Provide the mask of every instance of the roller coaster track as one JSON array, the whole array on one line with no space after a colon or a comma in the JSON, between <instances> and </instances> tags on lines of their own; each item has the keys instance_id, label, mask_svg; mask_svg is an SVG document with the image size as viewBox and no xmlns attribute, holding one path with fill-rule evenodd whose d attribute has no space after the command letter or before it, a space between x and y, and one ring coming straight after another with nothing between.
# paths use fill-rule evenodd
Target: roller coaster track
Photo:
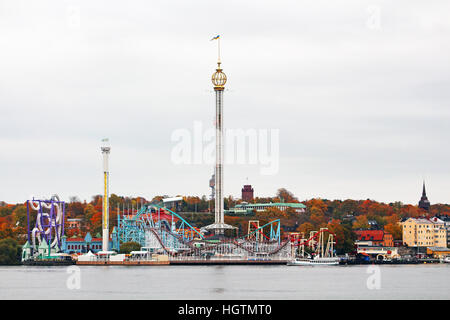
<instances>
[{"instance_id":1,"label":"roller coaster track","mask_svg":"<svg viewBox=\"0 0 450 320\"><path fill-rule=\"evenodd\" d=\"M202 255L209 251L217 253L233 253L246 251L252 255L263 254L268 256L277 254L292 241L281 242L280 231L280 220L278 219L272 221L244 236L237 238L222 241L213 244L209 243L206 237L200 233L185 220L176 213L167 208L154 204L146 204L142 208L133 218L122 220L123 229L118 232L124 241L132 241L136 239L143 244L148 241L145 232L151 233L154 243L152 244L160 248L170 256ZM248 237L254 234L259 234L265 239L262 241L249 242ZM263 233L266 227L270 227L270 237ZM179 221L178 231L173 229L175 226L174 221ZM198 247L193 246L196 241L204 245ZM186 230L192 233L186 238ZM161 212L165 214L164 218L160 217Z\"/></svg>"},{"instance_id":2,"label":"roller coaster track","mask_svg":"<svg viewBox=\"0 0 450 320\"><path fill-rule=\"evenodd\" d=\"M327 229L325 229L317 232L311 237L308 239L300 243L300 240L294 241L293 246L298 246L305 245L309 244L309 242L316 239L320 234L320 233L324 233L327 232L333 235L335 239L335 240L337 244L337 236L332 232Z\"/></svg>"},{"instance_id":3,"label":"roller coaster track","mask_svg":"<svg viewBox=\"0 0 450 320\"><path fill-rule=\"evenodd\" d=\"M196 248L191 247L191 250L176 253L173 255L187 255L198 252L204 252L211 251L215 249L220 246L227 245L232 245L237 248L239 248L253 255L260 254L262 253L268 256L276 254L288 245L291 241L286 241L282 243L273 250L268 252L260 251L256 251L249 248L244 244L253 244L248 242L240 243L234 239L233 240L210 245L206 245L202 247ZM269 244L273 244L277 242L259 242L260 245Z\"/></svg>"},{"instance_id":4,"label":"roller coaster track","mask_svg":"<svg viewBox=\"0 0 450 320\"><path fill-rule=\"evenodd\" d=\"M285 242L280 244L275 250L267 252L265 252L265 254L270 255L276 254L277 253L287 245L290 241L285 241ZM232 243L237 246L250 253L254 254L259 253L245 247L241 244L236 241L233 241Z\"/></svg>"},{"instance_id":5,"label":"roller coaster track","mask_svg":"<svg viewBox=\"0 0 450 320\"><path fill-rule=\"evenodd\" d=\"M150 228L149 231L150 231L155 235L156 239L166 253L173 256L177 254L177 252L175 252L166 247L159 234L155 229L156 228ZM177 240L182 244L188 246L191 250L195 250L194 246L189 242L183 241L181 237L177 234L174 233L167 230L164 231Z\"/></svg>"}]
</instances>

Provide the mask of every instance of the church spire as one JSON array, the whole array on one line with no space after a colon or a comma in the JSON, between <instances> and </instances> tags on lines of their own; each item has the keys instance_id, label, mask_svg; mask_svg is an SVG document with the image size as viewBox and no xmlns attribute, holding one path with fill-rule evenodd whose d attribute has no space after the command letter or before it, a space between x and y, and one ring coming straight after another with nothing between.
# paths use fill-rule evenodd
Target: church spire
<instances>
[{"instance_id":1,"label":"church spire","mask_svg":"<svg viewBox=\"0 0 450 320\"><path fill-rule=\"evenodd\" d=\"M426 192L425 185L425 181L423 181L423 188L422 197L425 197L426 199Z\"/></svg>"},{"instance_id":2,"label":"church spire","mask_svg":"<svg viewBox=\"0 0 450 320\"><path fill-rule=\"evenodd\" d=\"M430 207L430 203L427 197L426 192L425 185L425 181L423 181L423 189L422 196L419 202L419 208L423 209L427 211L428 211Z\"/></svg>"}]
</instances>

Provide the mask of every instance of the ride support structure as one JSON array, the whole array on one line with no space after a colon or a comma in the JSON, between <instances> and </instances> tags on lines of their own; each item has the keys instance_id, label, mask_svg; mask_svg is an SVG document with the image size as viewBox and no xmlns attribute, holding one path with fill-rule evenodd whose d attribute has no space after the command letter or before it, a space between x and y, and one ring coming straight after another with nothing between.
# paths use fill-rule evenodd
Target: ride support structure
<instances>
[{"instance_id":1,"label":"ride support structure","mask_svg":"<svg viewBox=\"0 0 450 320\"><path fill-rule=\"evenodd\" d=\"M305 248L309 248L310 252L315 255L321 257L331 257L335 255L336 235L327 228L320 228L320 231L311 231L308 239L304 238L303 232L301 237L297 234L290 239L292 243L293 248L297 248L298 254L301 257L309 256L310 254L305 251ZM328 232L328 239L325 245L325 236Z\"/></svg>"},{"instance_id":2,"label":"ride support structure","mask_svg":"<svg viewBox=\"0 0 450 320\"><path fill-rule=\"evenodd\" d=\"M61 252L62 242L62 237L64 234L65 206L65 202L59 199L58 195L54 195L49 199L35 199L33 196L31 200L27 200L27 231L28 241L31 251L31 255L34 255L43 246L48 246L48 251L46 248L45 251L49 257L52 251ZM31 217L32 211L37 211L36 218L34 227L31 227Z\"/></svg>"},{"instance_id":3,"label":"ride support structure","mask_svg":"<svg viewBox=\"0 0 450 320\"><path fill-rule=\"evenodd\" d=\"M289 240L281 242L281 223L278 218L259 227L259 221L251 223L251 233L238 238L223 238L216 235L206 236L176 213L169 209L155 204L144 204L136 214L130 215L118 215L118 226L115 233L116 239L116 250L120 250L120 243L133 241L139 243L143 249L151 252L167 254L171 260L207 259L231 259L270 260L289 259L291 255L291 244Z\"/></svg>"}]
</instances>

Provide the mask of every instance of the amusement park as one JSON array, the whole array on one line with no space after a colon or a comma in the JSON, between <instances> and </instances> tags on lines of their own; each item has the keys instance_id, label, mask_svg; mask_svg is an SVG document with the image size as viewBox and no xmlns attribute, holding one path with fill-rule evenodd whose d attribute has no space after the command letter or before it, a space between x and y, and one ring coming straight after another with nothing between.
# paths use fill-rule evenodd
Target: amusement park
<instances>
[{"instance_id":1,"label":"amusement park","mask_svg":"<svg viewBox=\"0 0 450 320\"><path fill-rule=\"evenodd\" d=\"M220 36L212 38L218 42L218 54L217 67L211 78L215 94L215 120L216 132L214 184L214 223L198 229L163 203L146 203L131 214L123 212L117 214L117 223L110 233L109 172L109 155L111 150L108 139L104 139L101 149L103 157L103 177L104 187L102 201L102 235L94 237L88 235L78 243L68 244L68 240L64 233L65 215L65 204L56 194L46 200L33 198L27 201L27 241L23 247L22 258L24 264L62 263L95 264L131 264L150 263L165 264L198 263L234 263L297 264L314 263L337 264L339 259L335 257L333 234L326 228L311 232L309 236L300 233L281 237L281 219L275 219L263 224L258 220L248 221L248 233L240 237L236 231L236 227L225 223L223 182L224 178L224 154L223 95L227 78L221 66L220 53ZM119 253L122 244L131 242L136 243L141 247L127 255ZM82 246L87 249L85 254L70 257L70 253ZM30 221L36 221L33 227Z\"/></svg>"},{"instance_id":2,"label":"amusement park","mask_svg":"<svg viewBox=\"0 0 450 320\"><path fill-rule=\"evenodd\" d=\"M0 1L2 53L0 167L0 299L13 311L12 299L23 305L47 306L50 315L60 306L63 315L105 314L143 310L166 317L186 319L285 318L323 312L313 304L328 305L329 316L355 309L355 303L341 308L342 300L450 300L450 173L448 169L450 129L449 54L450 21L447 17L450 1L363 1L329 2L307 1L263 1L244 3L240 1L136 1L130 5L121 1ZM379 313L387 313L378 303L372 304ZM96 306L85 308L91 300Z\"/></svg>"},{"instance_id":3,"label":"amusement park","mask_svg":"<svg viewBox=\"0 0 450 320\"><path fill-rule=\"evenodd\" d=\"M22 257L24 264L36 265L65 263L69 264L73 263L89 265L104 264L148 264L287 264L291 265L313 263L321 263L336 264L334 245L335 241L334 234L326 228L322 228L318 231L313 231L306 237L304 233L296 232L282 236L280 218L261 225L257 219L248 221L248 231L244 236L237 236L237 228L231 226L225 231L212 232L205 227L198 229L175 212L161 204L146 203L138 210L132 213L125 211L117 215L117 224L108 236L107 250L103 250L102 238L94 238L84 239L86 254L72 254L77 245L70 245L64 233L65 211L66 204L55 195L47 200L32 199L27 201L27 216L35 215L35 226L28 226L28 240L23 247ZM133 251L128 254L121 254L121 245L132 242L140 244L140 250Z\"/></svg>"}]
</instances>

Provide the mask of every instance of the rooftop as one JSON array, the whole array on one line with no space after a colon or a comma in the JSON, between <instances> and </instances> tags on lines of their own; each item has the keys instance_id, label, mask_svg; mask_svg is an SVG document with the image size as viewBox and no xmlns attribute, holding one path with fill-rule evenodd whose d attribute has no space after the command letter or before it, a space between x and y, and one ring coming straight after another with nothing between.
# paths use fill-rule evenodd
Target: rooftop
<instances>
[{"instance_id":1,"label":"rooftop","mask_svg":"<svg viewBox=\"0 0 450 320\"><path fill-rule=\"evenodd\" d=\"M358 235L358 240L361 241L383 241L383 240L385 233L383 230L358 230L354 232Z\"/></svg>"},{"instance_id":2,"label":"rooftop","mask_svg":"<svg viewBox=\"0 0 450 320\"><path fill-rule=\"evenodd\" d=\"M249 203L243 203L235 206L237 208L243 208L249 206L269 207L274 207L281 206L293 208L306 208L306 206L304 204L300 203L257 203L253 204Z\"/></svg>"},{"instance_id":3,"label":"rooftop","mask_svg":"<svg viewBox=\"0 0 450 320\"><path fill-rule=\"evenodd\" d=\"M446 252L450 252L450 248L442 247L427 247L427 249L434 251Z\"/></svg>"},{"instance_id":4,"label":"rooftop","mask_svg":"<svg viewBox=\"0 0 450 320\"><path fill-rule=\"evenodd\" d=\"M429 224L433 224L433 222L425 218L409 218L404 221L405 222L411 220L412 220L417 223Z\"/></svg>"}]
</instances>

